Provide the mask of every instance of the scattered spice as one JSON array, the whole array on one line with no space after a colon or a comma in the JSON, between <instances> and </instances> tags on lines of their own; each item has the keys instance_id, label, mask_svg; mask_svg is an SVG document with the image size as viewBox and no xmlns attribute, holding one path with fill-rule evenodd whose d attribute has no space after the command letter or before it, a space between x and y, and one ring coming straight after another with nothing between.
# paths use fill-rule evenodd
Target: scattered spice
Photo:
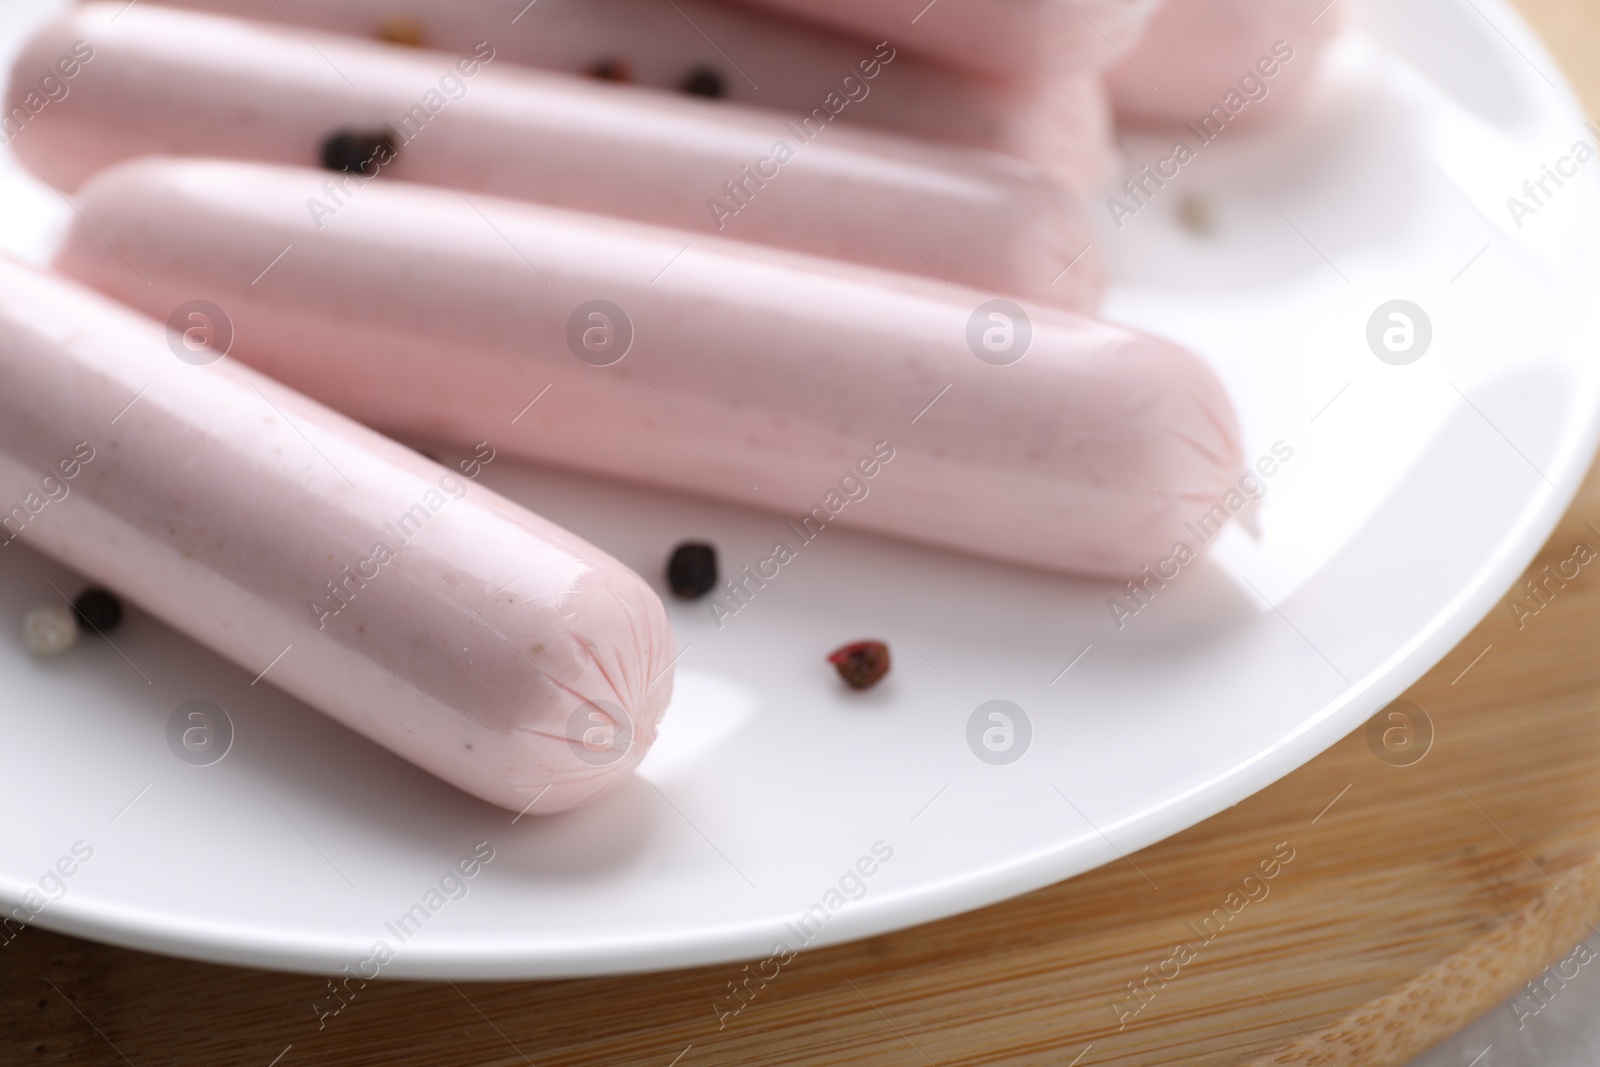
<instances>
[{"instance_id":1,"label":"scattered spice","mask_svg":"<svg viewBox=\"0 0 1600 1067\"><path fill-rule=\"evenodd\" d=\"M118 627L123 617L123 608L119 599L112 592L100 587L89 587L73 603L77 624L85 632L110 633Z\"/></svg>"},{"instance_id":2,"label":"scattered spice","mask_svg":"<svg viewBox=\"0 0 1600 1067\"><path fill-rule=\"evenodd\" d=\"M376 35L379 40L396 45L419 48L424 46L425 40L421 24L415 17L405 14L390 16L379 25Z\"/></svg>"},{"instance_id":3,"label":"scattered spice","mask_svg":"<svg viewBox=\"0 0 1600 1067\"><path fill-rule=\"evenodd\" d=\"M1210 236L1215 228L1214 211L1210 201L1202 195L1190 194L1179 201L1178 208L1179 219L1184 228L1198 236Z\"/></svg>"},{"instance_id":4,"label":"scattered spice","mask_svg":"<svg viewBox=\"0 0 1600 1067\"><path fill-rule=\"evenodd\" d=\"M844 681L854 689L863 690L870 688L882 679L890 669L890 656L888 646L880 641L867 640L848 644L834 651L828 658Z\"/></svg>"},{"instance_id":5,"label":"scattered spice","mask_svg":"<svg viewBox=\"0 0 1600 1067\"><path fill-rule=\"evenodd\" d=\"M630 83L634 80L631 65L627 59L615 57L607 57L595 61L587 70L588 76L601 80L622 83Z\"/></svg>"},{"instance_id":6,"label":"scattered spice","mask_svg":"<svg viewBox=\"0 0 1600 1067\"><path fill-rule=\"evenodd\" d=\"M61 603L49 602L35 607L26 614L23 623L23 645L28 652L38 657L50 657L62 654L73 646L78 636L78 628L73 611Z\"/></svg>"},{"instance_id":7,"label":"scattered spice","mask_svg":"<svg viewBox=\"0 0 1600 1067\"><path fill-rule=\"evenodd\" d=\"M685 599L696 599L702 597L716 586L719 576L717 553L712 545L698 542L686 542L677 546L670 558L667 569L668 584L675 596Z\"/></svg>"},{"instance_id":8,"label":"scattered spice","mask_svg":"<svg viewBox=\"0 0 1600 1067\"><path fill-rule=\"evenodd\" d=\"M680 86L681 91L687 94L720 100L726 96L726 88L723 76L718 71L704 66L692 69Z\"/></svg>"},{"instance_id":9,"label":"scattered spice","mask_svg":"<svg viewBox=\"0 0 1600 1067\"><path fill-rule=\"evenodd\" d=\"M328 136L321 145L321 165L328 170L359 174L366 177L375 177L381 164L394 158L396 150L390 137L384 132L341 129Z\"/></svg>"}]
</instances>

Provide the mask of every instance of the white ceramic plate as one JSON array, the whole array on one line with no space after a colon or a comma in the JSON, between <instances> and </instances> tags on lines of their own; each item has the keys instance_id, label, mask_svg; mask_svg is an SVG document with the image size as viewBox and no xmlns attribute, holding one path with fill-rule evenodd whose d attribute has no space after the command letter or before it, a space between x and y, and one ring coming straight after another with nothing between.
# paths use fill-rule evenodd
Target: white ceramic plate
<instances>
[{"instance_id":1,"label":"white ceramic plate","mask_svg":"<svg viewBox=\"0 0 1600 1067\"><path fill-rule=\"evenodd\" d=\"M384 976L475 978L607 973L767 957L811 909L814 945L871 935L999 901L1104 864L1204 819L1280 778L1359 725L1447 653L1501 596L1549 534L1596 449L1597 160L1582 165L1519 229L1505 201L1590 134L1548 54L1503 4L1489 0L1392 0L1337 52L1327 90L1306 118L1263 139L1226 133L1119 231L1106 223L1101 240L1120 281L1107 313L1189 342L1218 366L1241 412L1250 458L1291 450L1253 513L1259 540L1233 522L1203 562L1187 567L1119 630L1103 585L1061 580L851 533L827 532L720 631L704 605L670 604L684 654L660 741L636 778L602 802L569 816L513 818L450 789L135 611L110 646L95 640L49 663L28 658L15 635L23 611L80 581L21 547L0 558L0 767L0 900L44 903L38 925L122 944L228 963L324 972L361 968L385 942ZM498 462L488 480L655 578L678 539L712 538L730 569L767 556L782 519ZM0 242L42 259L68 208L10 167L1 179ZM173 709L197 698L225 707L235 735L225 758L202 768L178 760L166 741ZM1368 319L1391 299L1414 302L1432 325L1428 350L1407 366L1381 361L1367 343ZM868 635L888 639L898 659L889 681L865 696L845 693L822 658L834 645ZM975 711L993 699L1013 702L1012 763L986 762ZM494 857L449 898L430 889L481 841ZM1127 144L1136 163L1164 155L1169 139ZM1178 220L1210 214L1214 232L1201 238Z\"/></svg>"}]
</instances>

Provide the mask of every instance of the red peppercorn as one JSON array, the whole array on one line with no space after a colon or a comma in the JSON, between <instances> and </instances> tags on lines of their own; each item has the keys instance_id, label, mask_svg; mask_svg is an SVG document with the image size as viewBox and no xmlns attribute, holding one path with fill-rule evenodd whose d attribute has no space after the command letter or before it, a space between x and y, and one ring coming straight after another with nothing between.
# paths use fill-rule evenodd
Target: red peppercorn
<instances>
[{"instance_id":1,"label":"red peppercorn","mask_svg":"<svg viewBox=\"0 0 1600 1067\"><path fill-rule=\"evenodd\" d=\"M890 656L888 646L880 641L867 640L848 644L835 651L827 658L836 668L841 678L854 689L864 690L873 686L887 674L890 668Z\"/></svg>"},{"instance_id":2,"label":"red peppercorn","mask_svg":"<svg viewBox=\"0 0 1600 1067\"><path fill-rule=\"evenodd\" d=\"M387 43L414 48L425 47L426 41L421 24L415 17L401 14L390 17L380 24L376 34L378 39Z\"/></svg>"}]
</instances>

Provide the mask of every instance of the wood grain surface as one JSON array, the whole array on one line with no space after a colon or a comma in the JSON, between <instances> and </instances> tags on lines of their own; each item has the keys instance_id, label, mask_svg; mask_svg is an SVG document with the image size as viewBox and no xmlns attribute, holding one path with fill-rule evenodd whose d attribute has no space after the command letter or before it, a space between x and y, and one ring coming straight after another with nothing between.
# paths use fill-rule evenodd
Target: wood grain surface
<instances>
[{"instance_id":1,"label":"wood grain surface","mask_svg":"<svg viewBox=\"0 0 1600 1067\"><path fill-rule=\"evenodd\" d=\"M0 949L0 1065L186 1064L309 1067L313 1065L646 1065L929 1064L1101 1065L1398 1064L1519 990L1595 928L1600 903L1600 594L1586 568L1521 627L1505 601L1405 698L1416 706L1409 725L1382 717L1262 794L1131 859L1001 905L909 931L803 955L753 994L738 1015L718 1020L739 964L642 977L535 983L375 983L355 992L343 1010L320 1025L313 1004L328 997L327 980L187 963L27 929ZM1600 112L1600 0L1521 0L1595 114ZM1533 569L1568 557L1580 539L1600 550L1600 476L1595 471ZM1434 736L1424 758L1414 760L1428 723Z\"/></svg>"}]
</instances>

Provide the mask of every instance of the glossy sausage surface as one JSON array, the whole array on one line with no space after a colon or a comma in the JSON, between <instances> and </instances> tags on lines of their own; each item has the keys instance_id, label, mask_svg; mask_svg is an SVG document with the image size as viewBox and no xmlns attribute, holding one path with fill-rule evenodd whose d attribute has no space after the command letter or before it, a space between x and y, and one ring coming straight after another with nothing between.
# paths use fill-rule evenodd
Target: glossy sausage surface
<instances>
[{"instance_id":1,"label":"glossy sausage surface","mask_svg":"<svg viewBox=\"0 0 1600 1067\"><path fill-rule=\"evenodd\" d=\"M798 117L825 110L829 119L1005 153L1041 165L1076 189L1088 188L1105 176L1110 150L1110 122L1100 78L1084 73L1050 73L1027 87L968 73L921 57L899 45L901 36L869 37L800 20L783 13L709 0L542 0L408 0L401 15L392 0L166 0L174 6L280 25L287 19L296 26L372 39L411 41L428 48L465 53L487 40L504 61L577 75L612 78L675 92L692 90Z\"/></svg>"},{"instance_id":2,"label":"glossy sausage surface","mask_svg":"<svg viewBox=\"0 0 1600 1067\"><path fill-rule=\"evenodd\" d=\"M148 160L102 173L81 192L81 217L57 259L58 268L132 304L162 313L186 299L213 299L234 319L239 357L369 424L456 441L477 440L487 423L507 426L502 452L773 510L804 529L807 516L1045 568L1125 578L1171 550L1183 524L1222 496L1239 460L1232 408L1211 370L1178 346L1108 323L960 287L732 242L698 241L686 250L681 233L511 202L465 203L447 191L380 181L369 185L319 231L304 207L324 178L314 171L235 164ZM856 465L877 447L890 452L868 480Z\"/></svg>"},{"instance_id":3,"label":"glossy sausage surface","mask_svg":"<svg viewBox=\"0 0 1600 1067\"><path fill-rule=\"evenodd\" d=\"M497 442L482 444L460 470L447 469L283 386L201 344L227 341L218 316L201 305L182 308L174 331L73 283L0 259L0 486L6 546L25 543L117 591L200 643L463 790L506 808L537 814L573 807L618 781L644 756L670 695L673 640L660 600L636 574L582 540L471 481Z\"/></svg>"},{"instance_id":4,"label":"glossy sausage surface","mask_svg":"<svg viewBox=\"0 0 1600 1067\"><path fill-rule=\"evenodd\" d=\"M1129 63L1108 68L1106 79L1119 120L1127 124L1178 129L1189 123L1211 138L1230 125L1252 126L1292 115L1313 87L1322 52L1342 29L1348 4L1304 4L1273 0L1166 0L1129 56Z\"/></svg>"},{"instance_id":5,"label":"glossy sausage surface","mask_svg":"<svg viewBox=\"0 0 1600 1067\"><path fill-rule=\"evenodd\" d=\"M740 0L748 5L779 11L877 38L886 38L941 63L1003 81L1040 82L1063 73L1078 73L1108 68L1121 60L1162 0L804 0Z\"/></svg>"},{"instance_id":6,"label":"glossy sausage surface","mask_svg":"<svg viewBox=\"0 0 1600 1067\"><path fill-rule=\"evenodd\" d=\"M73 10L38 33L13 65L12 102L23 107L36 77L83 41L93 50L59 101L51 102L10 141L27 168L68 192L102 166L147 154L223 157L316 166L326 139L340 131L383 133L395 153L391 164L374 149L377 181L412 180L446 187L461 200L487 193L680 228L687 241L716 235L970 284L1079 309L1093 308L1104 285L1087 220L1079 202L1041 169L1010 157L865 130L829 127L780 113L540 72L491 59L492 45L465 56L399 49L378 43L139 4L92 4ZM355 181L343 174L319 196L319 222L339 210Z\"/></svg>"}]
</instances>

